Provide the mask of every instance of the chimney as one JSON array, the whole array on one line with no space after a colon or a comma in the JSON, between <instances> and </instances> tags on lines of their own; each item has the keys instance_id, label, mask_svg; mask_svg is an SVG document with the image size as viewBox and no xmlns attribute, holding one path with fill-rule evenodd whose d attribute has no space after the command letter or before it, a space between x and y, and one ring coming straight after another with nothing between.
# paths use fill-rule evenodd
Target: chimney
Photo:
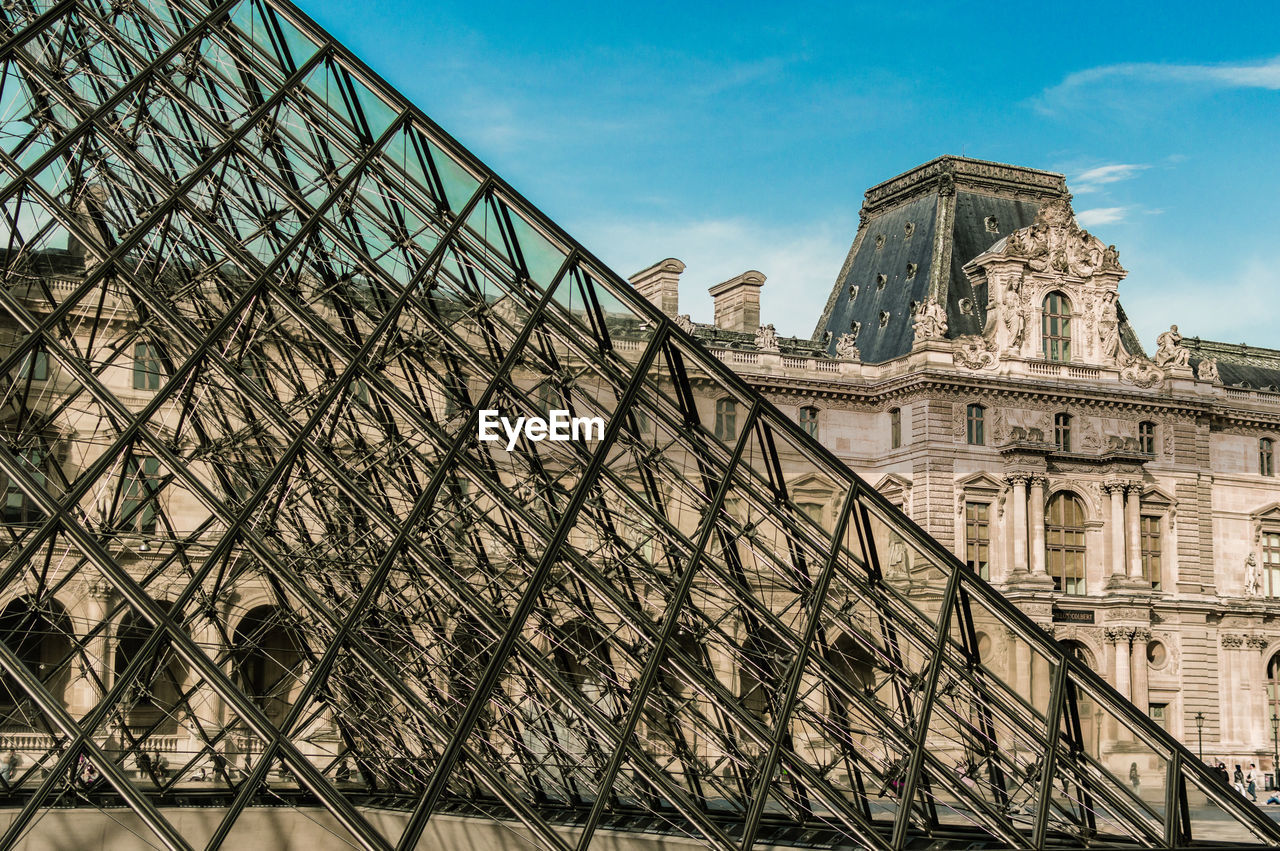
<instances>
[{"instance_id":1,"label":"chimney","mask_svg":"<svg viewBox=\"0 0 1280 851\"><path fill-rule=\"evenodd\" d=\"M709 291L714 300L714 322L717 327L726 330L754 333L760 326L760 313L759 292L766 279L762 273L752 270L712 287Z\"/></svg>"},{"instance_id":2,"label":"chimney","mask_svg":"<svg viewBox=\"0 0 1280 851\"><path fill-rule=\"evenodd\" d=\"M686 267L684 263L674 258L668 258L630 276L629 280L639 294L672 319L678 315L678 288L680 275Z\"/></svg>"}]
</instances>

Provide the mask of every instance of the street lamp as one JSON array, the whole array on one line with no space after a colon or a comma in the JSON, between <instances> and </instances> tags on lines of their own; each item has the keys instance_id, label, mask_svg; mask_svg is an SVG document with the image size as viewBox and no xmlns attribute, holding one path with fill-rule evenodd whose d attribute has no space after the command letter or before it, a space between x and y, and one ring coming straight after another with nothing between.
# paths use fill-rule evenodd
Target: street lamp
<instances>
[{"instance_id":1,"label":"street lamp","mask_svg":"<svg viewBox=\"0 0 1280 851\"><path fill-rule=\"evenodd\" d=\"M1194 717L1198 731L1198 741L1199 759L1203 763L1203 729L1205 718L1203 712L1198 711ZM1275 724L1273 721L1273 729Z\"/></svg>"}]
</instances>

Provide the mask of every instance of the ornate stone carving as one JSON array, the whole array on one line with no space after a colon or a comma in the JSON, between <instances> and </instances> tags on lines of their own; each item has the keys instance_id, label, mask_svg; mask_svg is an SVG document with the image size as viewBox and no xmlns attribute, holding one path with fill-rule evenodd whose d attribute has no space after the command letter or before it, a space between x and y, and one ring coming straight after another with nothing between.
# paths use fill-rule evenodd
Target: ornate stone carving
<instances>
[{"instance_id":1,"label":"ornate stone carving","mask_svg":"<svg viewBox=\"0 0 1280 851\"><path fill-rule=\"evenodd\" d=\"M1093 418L1088 417L1078 416L1075 420L1080 423L1079 431L1080 433L1080 445L1085 451L1096 452L1101 448L1101 438L1096 424Z\"/></svg>"},{"instance_id":2,"label":"ornate stone carving","mask_svg":"<svg viewBox=\"0 0 1280 851\"><path fill-rule=\"evenodd\" d=\"M1217 384L1222 382L1219 373L1216 361L1214 360L1204 359L1198 364L1197 371L1197 376L1198 380Z\"/></svg>"},{"instance_id":3,"label":"ornate stone carving","mask_svg":"<svg viewBox=\"0 0 1280 851\"><path fill-rule=\"evenodd\" d=\"M1265 650L1270 643L1266 637L1253 635L1244 637L1245 645L1251 649L1260 650Z\"/></svg>"},{"instance_id":4,"label":"ornate stone carving","mask_svg":"<svg viewBox=\"0 0 1280 851\"><path fill-rule=\"evenodd\" d=\"M1054 199L1041 205L1035 221L1031 226L1014 232L1006 237L1003 255L1028 258L1030 268L1036 271L1054 271L1088 279L1097 271L1120 271L1118 255L1113 246L1107 246L1077 225L1069 201L1065 199Z\"/></svg>"},{"instance_id":5,"label":"ornate stone carving","mask_svg":"<svg viewBox=\"0 0 1280 851\"><path fill-rule=\"evenodd\" d=\"M1105 290L1098 302L1096 322L1097 326L1099 343L1098 360L1106 364L1112 364L1121 360L1124 354L1120 336L1118 316L1116 306L1117 292L1113 290Z\"/></svg>"},{"instance_id":6,"label":"ornate stone carving","mask_svg":"<svg viewBox=\"0 0 1280 851\"><path fill-rule=\"evenodd\" d=\"M1134 630L1126 627L1107 627L1104 631L1105 638L1109 642L1120 644L1126 644L1131 640Z\"/></svg>"},{"instance_id":7,"label":"ornate stone carving","mask_svg":"<svg viewBox=\"0 0 1280 851\"><path fill-rule=\"evenodd\" d=\"M998 408L991 412L990 419L990 424L992 439L998 445L1003 443L1008 436L1008 432L1004 412Z\"/></svg>"},{"instance_id":8,"label":"ornate stone carving","mask_svg":"<svg viewBox=\"0 0 1280 851\"><path fill-rule=\"evenodd\" d=\"M1162 333L1157 337L1157 350L1155 354L1155 362L1158 367L1185 367L1189 365L1190 350L1181 344L1183 339L1175 325L1171 325L1169 330Z\"/></svg>"},{"instance_id":9,"label":"ornate stone carving","mask_svg":"<svg viewBox=\"0 0 1280 851\"><path fill-rule=\"evenodd\" d=\"M945 337L948 327L945 310L939 303L924 300L916 309L913 316L914 340L918 341Z\"/></svg>"},{"instance_id":10,"label":"ornate stone carving","mask_svg":"<svg viewBox=\"0 0 1280 851\"><path fill-rule=\"evenodd\" d=\"M953 353L953 360L956 365L976 370L994 367L998 360L994 344L982 336L972 335L967 335L957 339Z\"/></svg>"},{"instance_id":11,"label":"ornate stone carving","mask_svg":"<svg viewBox=\"0 0 1280 851\"><path fill-rule=\"evenodd\" d=\"M1133 641L1136 643L1145 644L1150 642L1151 638L1151 632L1149 629L1141 628L1136 628L1133 632Z\"/></svg>"},{"instance_id":12,"label":"ornate stone carving","mask_svg":"<svg viewBox=\"0 0 1280 851\"><path fill-rule=\"evenodd\" d=\"M1164 378L1164 372L1150 361L1142 358L1133 357L1128 359L1128 363L1124 364L1121 370L1120 376L1122 383L1128 383L1140 388L1151 388L1161 383Z\"/></svg>"},{"instance_id":13,"label":"ornate stone carving","mask_svg":"<svg viewBox=\"0 0 1280 851\"><path fill-rule=\"evenodd\" d=\"M1260 574L1256 557L1254 553L1251 553L1247 556L1245 564L1244 595L1250 597L1258 596L1260 592Z\"/></svg>"},{"instance_id":14,"label":"ornate stone carving","mask_svg":"<svg viewBox=\"0 0 1280 851\"><path fill-rule=\"evenodd\" d=\"M1222 646L1227 649L1237 649L1243 646L1244 641L1243 636L1231 634L1222 634L1220 638Z\"/></svg>"},{"instance_id":15,"label":"ornate stone carving","mask_svg":"<svg viewBox=\"0 0 1280 851\"><path fill-rule=\"evenodd\" d=\"M691 335L695 332L695 326L689 314L681 314L675 317L673 321L677 328Z\"/></svg>"},{"instance_id":16,"label":"ornate stone carving","mask_svg":"<svg viewBox=\"0 0 1280 851\"><path fill-rule=\"evenodd\" d=\"M849 360L860 361L860 352L856 344L859 327L859 323L855 322L853 330L849 333L843 334L838 338L836 345L836 357Z\"/></svg>"},{"instance_id":17,"label":"ornate stone carving","mask_svg":"<svg viewBox=\"0 0 1280 851\"><path fill-rule=\"evenodd\" d=\"M774 324L768 324L759 326L755 336L755 345L758 350L766 352L779 352L780 350Z\"/></svg>"}]
</instances>

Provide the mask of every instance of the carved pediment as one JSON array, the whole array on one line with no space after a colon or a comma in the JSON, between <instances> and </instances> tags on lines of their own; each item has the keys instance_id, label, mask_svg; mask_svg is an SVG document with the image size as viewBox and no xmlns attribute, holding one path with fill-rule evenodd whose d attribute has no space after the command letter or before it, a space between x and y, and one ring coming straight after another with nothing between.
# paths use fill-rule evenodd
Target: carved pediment
<instances>
[{"instance_id":1,"label":"carved pediment","mask_svg":"<svg viewBox=\"0 0 1280 851\"><path fill-rule=\"evenodd\" d=\"M882 477L875 486L876 490L892 503L905 510L909 510L910 495L912 484L911 480L897 474L891 473Z\"/></svg>"},{"instance_id":2,"label":"carved pediment","mask_svg":"<svg viewBox=\"0 0 1280 851\"><path fill-rule=\"evenodd\" d=\"M1143 358L1135 357L1124 348L1117 286L1126 273L1118 261L1118 252L1078 226L1067 198L1045 202L1032 225L1013 232L964 267L975 287L985 283L988 295L987 322L983 335L986 346L971 344L956 355L957 363L979 369L995 358L1037 360L1045 359L1042 318L1048 297L1058 294L1050 304L1057 313L1070 321L1070 363L1128 369L1127 382L1147 387L1162 381L1165 373Z\"/></svg>"}]
</instances>

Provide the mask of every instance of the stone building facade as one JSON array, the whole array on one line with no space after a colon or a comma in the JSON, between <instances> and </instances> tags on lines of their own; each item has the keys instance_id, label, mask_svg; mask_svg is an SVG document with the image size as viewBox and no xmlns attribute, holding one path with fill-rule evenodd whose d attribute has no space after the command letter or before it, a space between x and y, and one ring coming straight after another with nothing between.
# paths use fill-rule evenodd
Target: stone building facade
<instances>
[{"instance_id":1,"label":"stone building facade","mask_svg":"<svg viewBox=\"0 0 1280 851\"><path fill-rule=\"evenodd\" d=\"M758 307L765 275L753 270L713 287L716 321L703 325L678 312L679 260L668 259L632 277L633 284L850 466L1098 671L1139 708L1207 759L1275 771L1280 699L1280 483L1276 475L1275 442L1280 439L1280 351L1182 338L1176 326L1159 336L1154 354L1143 351L1118 298L1125 273L1116 250L1078 227L1061 174L945 156L868 190L853 245L812 339L780 338ZM980 635L982 646L1025 695L1047 690L1049 671L1007 649L1005 635ZM1126 746L1081 707L1086 738L1115 764L1127 764ZM707 399L720 428L731 428L734 412Z\"/></svg>"}]
</instances>

